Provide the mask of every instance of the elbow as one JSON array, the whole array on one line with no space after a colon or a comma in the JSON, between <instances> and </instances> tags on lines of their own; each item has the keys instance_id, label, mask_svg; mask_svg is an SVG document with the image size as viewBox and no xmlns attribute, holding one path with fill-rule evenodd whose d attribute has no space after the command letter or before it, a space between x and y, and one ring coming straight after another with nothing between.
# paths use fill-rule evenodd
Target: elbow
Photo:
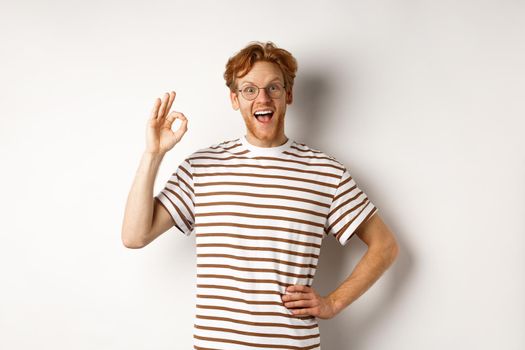
<instances>
[{"instance_id":1,"label":"elbow","mask_svg":"<svg viewBox=\"0 0 525 350\"><path fill-rule=\"evenodd\" d=\"M143 245L139 244L137 244L130 242L123 242L123 244L126 248L133 249L138 249L143 248Z\"/></svg>"},{"instance_id":2,"label":"elbow","mask_svg":"<svg viewBox=\"0 0 525 350\"><path fill-rule=\"evenodd\" d=\"M121 239L122 243L126 248L133 249L139 249L144 247L144 244L136 239L133 239L131 235L127 234L124 230L121 234Z\"/></svg>"},{"instance_id":3,"label":"elbow","mask_svg":"<svg viewBox=\"0 0 525 350\"><path fill-rule=\"evenodd\" d=\"M390 239L385 242L374 242L369 245L370 250L376 254L383 262L385 269L389 268L393 263L396 259L399 253L399 246L395 240L396 239Z\"/></svg>"},{"instance_id":4,"label":"elbow","mask_svg":"<svg viewBox=\"0 0 525 350\"><path fill-rule=\"evenodd\" d=\"M389 266L396 260L398 255L399 255L399 251L400 249L398 244L395 240L389 244L387 249L386 249L389 262Z\"/></svg>"}]
</instances>

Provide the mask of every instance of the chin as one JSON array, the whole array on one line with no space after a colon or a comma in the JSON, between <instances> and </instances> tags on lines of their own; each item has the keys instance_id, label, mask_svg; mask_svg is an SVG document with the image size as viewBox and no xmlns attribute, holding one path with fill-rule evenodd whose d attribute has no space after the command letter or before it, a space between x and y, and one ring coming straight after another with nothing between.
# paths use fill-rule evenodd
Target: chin
<instances>
[{"instance_id":1,"label":"chin","mask_svg":"<svg viewBox=\"0 0 525 350\"><path fill-rule=\"evenodd\" d=\"M255 124L251 124L248 128L252 134L263 137L268 138L270 138L277 135L277 126L275 125L270 128L262 129L259 125Z\"/></svg>"},{"instance_id":2,"label":"chin","mask_svg":"<svg viewBox=\"0 0 525 350\"><path fill-rule=\"evenodd\" d=\"M249 132L257 138L261 140L272 140L278 137L279 131L279 125L278 121L271 127L264 130L259 126L257 121L253 122L252 120L247 121L245 120L246 127Z\"/></svg>"}]
</instances>

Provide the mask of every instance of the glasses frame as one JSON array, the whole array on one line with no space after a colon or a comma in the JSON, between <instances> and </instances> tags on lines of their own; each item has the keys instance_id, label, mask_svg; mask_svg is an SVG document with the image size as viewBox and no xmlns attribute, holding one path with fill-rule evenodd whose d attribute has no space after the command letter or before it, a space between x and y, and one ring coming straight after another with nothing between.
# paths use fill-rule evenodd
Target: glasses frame
<instances>
[{"instance_id":1,"label":"glasses frame","mask_svg":"<svg viewBox=\"0 0 525 350\"><path fill-rule=\"evenodd\" d=\"M258 86L254 84L251 84L244 87L253 87L257 88L257 92L254 98L253 99L249 99L245 97L242 91L244 90L242 89L237 89L238 93L239 91L245 100L251 101L255 100L258 96L260 92L261 89L264 89L269 97L273 99L278 99L282 97L282 92L281 95L278 97L274 97L276 98L271 97L269 92L268 89L271 85L275 84L277 83L270 83L270 84L263 88ZM284 92L286 92L286 85L279 82L278 83L278 84L283 86Z\"/></svg>"}]
</instances>

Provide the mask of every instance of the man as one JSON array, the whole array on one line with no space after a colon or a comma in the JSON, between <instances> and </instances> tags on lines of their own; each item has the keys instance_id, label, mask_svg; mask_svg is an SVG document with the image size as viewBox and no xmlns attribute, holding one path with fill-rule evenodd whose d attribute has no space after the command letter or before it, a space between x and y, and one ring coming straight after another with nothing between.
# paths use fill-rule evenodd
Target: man
<instances>
[{"instance_id":1,"label":"man","mask_svg":"<svg viewBox=\"0 0 525 350\"><path fill-rule=\"evenodd\" d=\"M246 134L199 150L186 157L157 196L153 197L153 183L163 156L178 143L187 130L188 119L180 112L169 112L175 97L175 91L156 101L148 121L147 145L127 201L122 233L123 244L131 249L144 247L172 226L185 235L195 232L197 252L197 301L194 325L194 349L321 349L317 318L328 319L334 317L366 291L393 262L397 255L398 246L393 235L377 213L377 208L357 186L345 166L333 157L288 138L283 130L286 108L293 100L293 84L297 67L296 61L288 51L278 48L272 43L253 42L228 60L224 76L230 91L232 107L240 111L246 125ZM340 286L327 296L320 296L312 286L323 238L331 235L344 246L354 233L368 245L368 250L352 273ZM174 133L171 127L177 117L183 123Z\"/></svg>"}]
</instances>

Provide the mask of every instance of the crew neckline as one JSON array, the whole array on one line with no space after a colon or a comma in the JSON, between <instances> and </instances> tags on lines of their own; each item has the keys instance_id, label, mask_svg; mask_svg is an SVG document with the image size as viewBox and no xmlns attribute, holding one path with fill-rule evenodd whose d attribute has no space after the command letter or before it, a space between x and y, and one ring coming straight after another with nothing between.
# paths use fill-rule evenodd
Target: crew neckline
<instances>
[{"instance_id":1,"label":"crew neckline","mask_svg":"<svg viewBox=\"0 0 525 350\"><path fill-rule=\"evenodd\" d=\"M250 151L247 155L260 156L276 156L282 154L282 152L289 149L293 142L293 141L289 136L285 143L281 145L272 147L262 147L251 144L247 139L245 134L240 139L242 144L244 148Z\"/></svg>"}]
</instances>

